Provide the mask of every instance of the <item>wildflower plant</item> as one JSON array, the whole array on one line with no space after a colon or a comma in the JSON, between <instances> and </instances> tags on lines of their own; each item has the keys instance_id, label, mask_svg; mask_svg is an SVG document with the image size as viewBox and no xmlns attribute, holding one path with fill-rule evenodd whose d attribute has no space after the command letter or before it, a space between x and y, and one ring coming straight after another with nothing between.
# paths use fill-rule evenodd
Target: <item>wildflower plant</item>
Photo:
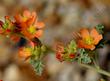
<instances>
[{"instance_id":1,"label":"wildflower plant","mask_svg":"<svg viewBox=\"0 0 110 81\"><path fill-rule=\"evenodd\" d=\"M101 69L98 64L97 61L98 60L97 57L97 49L104 46L105 42L106 43L104 39L103 41L103 34L104 26L100 24L95 27L90 29L89 28L85 28L79 29L81 30L77 32L73 32L73 37L74 39L70 41L70 43L66 46L64 47L63 45L59 45L59 43L56 50L56 58L61 62L65 61L68 62L75 62L75 61L77 62L84 67L89 68L91 68L98 72L102 74L110 77L110 73Z\"/></svg>"},{"instance_id":2,"label":"wildflower plant","mask_svg":"<svg viewBox=\"0 0 110 81\"><path fill-rule=\"evenodd\" d=\"M28 10L24 10L24 12L20 14L18 13L14 16L14 20L11 20L9 16L5 16L5 21L3 22L4 21L0 21L0 34L7 37L13 41L13 42L18 43L16 42L20 41L21 38L24 38L27 42L28 40L28 45L26 45L22 47L21 46L18 50L18 56L25 61L30 63L30 65L31 63L33 67L36 72L36 73L40 75L42 72L44 66L43 61L44 56L45 52L45 46L43 45L42 44L39 39L39 37L43 36L42 35L44 26L45 26L43 22L39 22L38 19L36 12L31 12Z\"/></svg>"},{"instance_id":3,"label":"wildflower plant","mask_svg":"<svg viewBox=\"0 0 110 81\"><path fill-rule=\"evenodd\" d=\"M0 35L2 35L12 40L13 42L18 43L18 40L19 42L21 38L24 38L27 42L28 44L19 48L18 51L18 56L26 62L30 63L33 67L35 71L38 75L41 75L44 67L44 63L43 63L45 55L46 49L46 48L41 42L39 39L39 37L41 37L43 33L43 29L45 25L43 22L38 21L38 17L36 13L37 12L31 12L28 10L24 10L24 12L20 14L19 13L15 14L14 19L15 20L11 20L9 16L5 16L5 21L0 21ZM75 32L73 34L74 39L66 46L61 45L59 44L57 45L56 54L56 58L61 62L65 61L69 62L73 62L75 61L82 65L83 66L87 68L91 68L98 72L102 74L110 77L110 73L101 69L97 63L96 60L97 53L97 49L104 46L105 41L103 41L103 33L104 26L102 25L98 25L95 27L90 29L88 28L83 28L79 30L81 31Z\"/></svg>"}]
</instances>

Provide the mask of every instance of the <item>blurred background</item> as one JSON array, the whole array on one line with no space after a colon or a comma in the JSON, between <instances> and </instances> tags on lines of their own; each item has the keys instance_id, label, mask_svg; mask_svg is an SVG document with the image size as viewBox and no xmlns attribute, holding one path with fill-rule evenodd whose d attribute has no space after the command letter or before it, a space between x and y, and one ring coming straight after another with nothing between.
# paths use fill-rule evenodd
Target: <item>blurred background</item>
<instances>
[{"instance_id":1,"label":"blurred background","mask_svg":"<svg viewBox=\"0 0 110 81\"><path fill-rule=\"evenodd\" d=\"M110 41L109 43L110 37L110 0L0 0L0 19L3 20L5 15L13 16L16 12L17 11L21 11L26 8L37 12L39 19L39 21L43 21L46 25L43 36L39 39L43 42L42 43L46 45L50 48L55 48L56 43L61 42L65 44L67 44L72 38L73 40L72 33L74 31L76 31L82 27L93 27L97 25L98 24L103 24L105 27L104 39L108 41L106 45L102 48L98 50L99 54L99 63L101 67L102 68L108 71L110 71L110 45L109 47ZM17 52L16 47L10 44L12 42L7 39L7 38L0 36L0 78L4 81L100 81L100 78L104 78L107 80L105 81L110 81L110 78L100 75L94 71L90 69L83 68L76 63L71 64L58 62L53 52L49 52L47 55L45 63L46 66L42 75L43 76L37 76L34 71L31 65L27 63L22 62L18 57L17 59Z\"/></svg>"}]
</instances>

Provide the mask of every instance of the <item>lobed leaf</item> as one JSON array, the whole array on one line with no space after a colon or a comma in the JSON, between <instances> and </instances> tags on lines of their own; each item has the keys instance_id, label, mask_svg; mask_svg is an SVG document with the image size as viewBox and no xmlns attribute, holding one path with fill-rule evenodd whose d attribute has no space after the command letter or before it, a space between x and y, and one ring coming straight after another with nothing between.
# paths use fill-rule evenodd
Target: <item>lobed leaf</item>
<instances>
[{"instance_id":1,"label":"lobed leaf","mask_svg":"<svg viewBox=\"0 0 110 81\"><path fill-rule=\"evenodd\" d=\"M105 33L104 32L103 29L104 31L104 26L101 24L100 24L96 26L96 30L101 34Z\"/></svg>"}]
</instances>

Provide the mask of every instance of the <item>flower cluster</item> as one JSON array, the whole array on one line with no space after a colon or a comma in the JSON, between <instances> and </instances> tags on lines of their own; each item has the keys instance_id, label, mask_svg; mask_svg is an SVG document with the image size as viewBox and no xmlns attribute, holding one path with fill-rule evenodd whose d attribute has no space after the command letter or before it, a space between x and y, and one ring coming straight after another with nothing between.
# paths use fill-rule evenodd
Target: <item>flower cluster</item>
<instances>
[{"instance_id":1,"label":"flower cluster","mask_svg":"<svg viewBox=\"0 0 110 81\"><path fill-rule=\"evenodd\" d=\"M43 65L42 61L44 56L45 48L45 46L41 44L40 40L38 38L42 36L43 32L43 30L44 26L45 26L43 22L39 22L38 19L36 12L30 12L29 10L25 10L22 14L16 13L15 17L14 15L14 20L11 20L9 16L5 16L5 21L3 22L4 21L0 21L0 34L7 37L12 40L16 43L20 41L21 38L25 39L28 43L28 44L24 46L19 48L18 51L18 56L22 59L23 59L28 62L31 63L35 71L39 74L41 74Z\"/></svg>"},{"instance_id":2,"label":"flower cluster","mask_svg":"<svg viewBox=\"0 0 110 81\"><path fill-rule=\"evenodd\" d=\"M30 63L33 67L35 71L38 75L41 75L43 70L44 65L43 62L43 57L44 59L46 49L44 45L40 46L35 46L34 48L32 47L28 47L30 46L20 48L18 52L19 57L21 58L26 62Z\"/></svg>"},{"instance_id":3,"label":"flower cluster","mask_svg":"<svg viewBox=\"0 0 110 81\"><path fill-rule=\"evenodd\" d=\"M44 23L42 22L38 22L38 18L35 12L32 12L32 13L26 10L25 10L22 15L18 14L17 14L14 16L15 20L15 22L14 22L17 27L16 29L19 33L19 30L21 34L28 39L33 39L35 37L39 38L42 34L43 32L42 28L44 27Z\"/></svg>"},{"instance_id":4,"label":"flower cluster","mask_svg":"<svg viewBox=\"0 0 110 81\"><path fill-rule=\"evenodd\" d=\"M59 61L63 62L61 61L72 61L76 60L81 63L89 63L93 61L91 60L93 52L97 51L96 50L100 45L101 41L103 38L102 33L104 32L102 32L104 27L102 26L104 25L97 25L97 26L91 29L87 28L83 28L78 32L73 34L76 40L72 40L69 45L65 47L62 45L58 45L56 53L56 57Z\"/></svg>"},{"instance_id":5,"label":"flower cluster","mask_svg":"<svg viewBox=\"0 0 110 81\"><path fill-rule=\"evenodd\" d=\"M18 51L18 56L26 62L28 62L32 65L34 69L37 74L41 75L44 66L43 62L45 55L46 49L44 45L42 45L41 40L40 42L39 37L41 37L43 33L43 29L45 25L44 24L43 22L39 22L38 19L37 15L35 12L31 12L27 10L26 10L21 14L17 13L14 17L13 21L9 16L5 16L5 21L0 21L0 35L2 35L9 38L16 43L20 41L20 39L24 38L26 41L26 45L19 48ZM104 43L103 38L103 32L104 26L102 25L97 25L97 26L91 29L87 28L83 28L78 32L77 33L75 32L73 33L74 39L66 46L60 45L60 43L57 47L56 53L56 57L59 61L63 62L64 61L68 61L70 62L77 61L84 64L94 63L95 66L94 59L96 53L96 49L103 46ZM98 69L98 72L108 76L110 76L110 74L102 70L101 71L99 67ZM96 69L97 71L97 66Z\"/></svg>"},{"instance_id":6,"label":"flower cluster","mask_svg":"<svg viewBox=\"0 0 110 81\"><path fill-rule=\"evenodd\" d=\"M75 42L73 41L71 41L69 45L66 47L59 45L57 47L56 58L60 61L65 61L63 60L69 61L74 59L77 51L77 47Z\"/></svg>"},{"instance_id":7,"label":"flower cluster","mask_svg":"<svg viewBox=\"0 0 110 81\"><path fill-rule=\"evenodd\" d=\"M28 40L31 40L36 37L37 38L41 37L41 36L43 32L42 28L44 27L44 23L42 22L38 22L38 18L35 12L31 12L27 10L26 10L22 13L24 14L19 14L17 13L14 17L14 21L13 21L8 17L10 16L5 16L5 22L0 21L0 34L5 35L7 37L8 37L12 39L17 39L21 37L23 37Z\"/></svg>"},{"instance_id":8,"label":"flower cluster","mask_svg":"<svg viewBox=\"0 0 110 81\"><path fill-rule=\"evenodd\" d=\"M4 36L8 37L14 41L18 41L20 37L16 34L18 33L15 33L15 27L14 22L11 21L9 17L10 16L5 16L5 21L4 22L0 21L0 34L2 35L6 35Z\"/></svg>"}]
</instances>

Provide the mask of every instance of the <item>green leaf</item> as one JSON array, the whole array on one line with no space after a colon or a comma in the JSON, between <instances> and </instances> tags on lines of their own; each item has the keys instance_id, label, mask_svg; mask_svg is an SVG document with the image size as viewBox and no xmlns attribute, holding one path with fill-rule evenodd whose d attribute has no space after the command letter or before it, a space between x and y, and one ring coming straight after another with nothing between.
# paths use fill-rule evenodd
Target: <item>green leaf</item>
<instances>
[{"instance_id":1,"label":"green leaf","mask_svg":"<svg viewBox=\"0 0 110 81\"><path fill-rule=\"evenodd\" d=\"M37 73L35 74L41 75L43 71L44 65L42 61L40 60L31 59L30 62L30 63L34 69L34 71Z\"/></svg>"},{"instance_id":2,"label":"green leaf","mask_svg":"<svg viewBox=\"0 0 110 81\"><path fill-rule=\"evenodd\" d=\"M87 55L87 51L86 53L85 49L78 49L78 51L81 56L86 55Z\"/></svg>"},{"instance_id":3,"label":"green leaf","mask_svg":"<svg viewBox=\"0 0 110 81\"><path fill-rule=\"evenodd\" d=\"M44 65L42 61L44 56L44 53L46 50L45 46L34 46L36 47L30 49L32 49L32 56L30 58L30 63L33 67L35 71L38 75L41 75L44 67Z\"/></svg>"},{"instance_id":4,"label":"green leaf","mask_svg":"<svg viewBox=\"0 0 110 81\"><path fill-rule=\"evenodd\" d=\"M103 29L104 31L104 26L101 24L100 24L96 26L96 30L101 34L105 33L104 32Z\"/></svg>"},{"instance_id":5,"label":"green leaf","mask_svg":"<svg viewBox=\"0 0 110 81\"><path fill-rule=\"evenodd\" d=\"M85 56L81 57L82 64L83 63L91 63L91 58L88 56Z\"/></svg>"},{"instance_id":6,"label":"green leaf","mask_svg":"<svg viewBox=\"0 0 110 81\"><path fill-rule=\"evenodd\" d=\"M46 46L42 45L41 48L41 49L43 53L46 52L46 48L47 50Z\"/></svg>"},{"instance_id":7,"label":"green leaf","mask_svg":"<svg viewBox=\"0 0 110 81\"><path fill-rule=\"evenodd\" d=\"M76 53L77 49L77 45L75 41L73 39L68 46L68 51L69 55L71 53Z\"/></svg>"},{"instance_id":8,"label":"green leaf","mask_svg":"<svg viewBox=\"0 0 110 81\"><path fill-rule=\"evenodd\" d=\"M10 23L10 21L6 19L4 25L3 23L3 28L6 29L9 27Z\"/></svg>"},{"instance_id":9,"label":"green leaf","mask_svg":"<svg viewBox=\"0 0 110 81\"><path fill-rule=\"evenodd\" d=\"M78 62L83 63L90 63L91 62L91 58L88 56L88 52L83 49L80 49L78 50L80 55L78 59Z\"/></svg>"}]
</instances>

